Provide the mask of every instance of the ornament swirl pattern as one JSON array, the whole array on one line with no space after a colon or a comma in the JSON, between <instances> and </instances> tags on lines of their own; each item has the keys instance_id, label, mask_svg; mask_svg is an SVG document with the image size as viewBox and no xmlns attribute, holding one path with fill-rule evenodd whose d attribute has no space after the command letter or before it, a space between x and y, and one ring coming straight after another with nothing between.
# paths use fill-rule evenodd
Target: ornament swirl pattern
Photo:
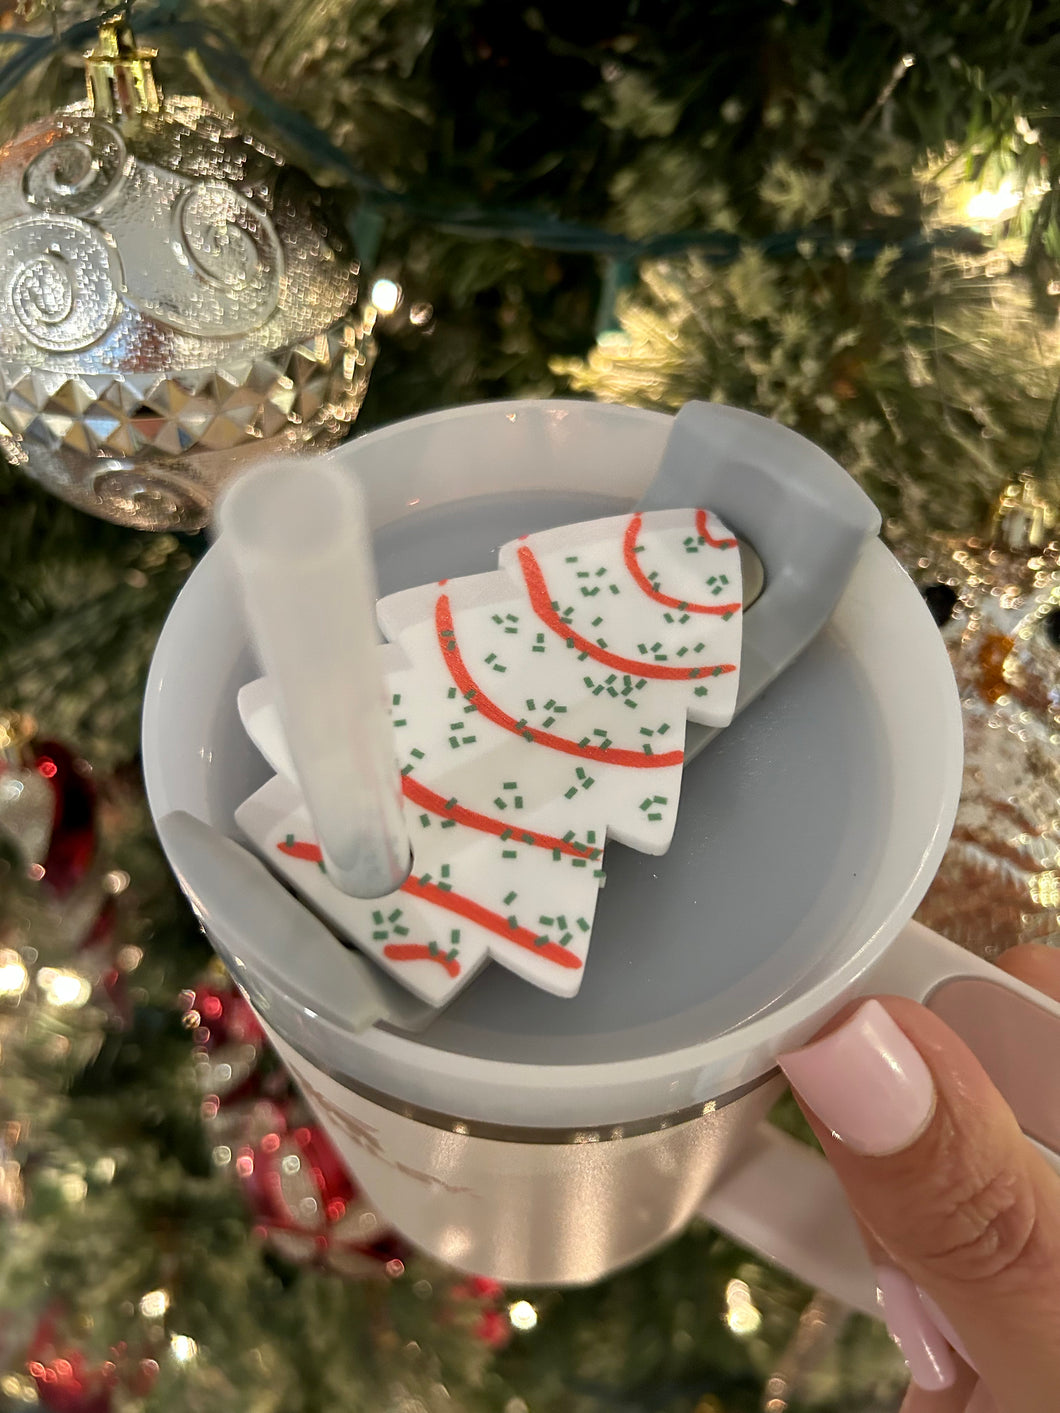
<instances>
[{"instance_id":1,"label":"ornament swirl pattern","mask_svg":"<svg viewBox=\"0 0 1060 1413\"><path fill-rule=\"evenodd\" d=\"M0 297L0 320L17 326L36 347L48 351L71 351L90 347L108 331L118 310L118 290L123 282L117 254L88 225L71 217L53 215L13 222L0 230L0 267L12 270Z\"/></svg>"},{"instance_id":2,"label":"ornament swirl pattern","mask_svg":"<svg viewBox=\"0 0 1060 1413\"><path fill-rule=\"evenodd\" d=\"M72 216L85 216L96 213L119 191L126 179L128 159L125 143L117 130L108 123L93 119L79 124L46 148L28 164L22 179L22 191L27 204L48 213Z\"/></svg>"}]
</instances>

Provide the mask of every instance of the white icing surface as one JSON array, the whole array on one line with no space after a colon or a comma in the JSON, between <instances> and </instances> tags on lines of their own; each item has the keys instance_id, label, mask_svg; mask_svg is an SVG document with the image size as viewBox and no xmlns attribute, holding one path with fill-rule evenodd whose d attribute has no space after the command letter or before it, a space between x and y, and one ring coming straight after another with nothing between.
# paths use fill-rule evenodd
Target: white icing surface
<instances>
[{"instance_id":1,"label":"white icing surface","mask_svg":"<svg viewBox=\"0 0 1060 1413\"><path fill-rule=\"evenodd\" d=\"M678 806L686 716L705 725L727 726L736 701L742 622L739 554L729 533L713 516L677 509L589 522L543 532L501 547L498 571L405 590L379 601L379 621L390 642L377 649L387 684L414 864L404 888L380 900L351 899L334 888L316 861L314 837L267 680L250 683L238 695L244 726L277 775L237 810L237 822L268 862L328 921L418 995L442 1005L491 957L556 995L574 995L583 976L607 837L657 855L670 845Z\"/></svg>"}]
</instances>

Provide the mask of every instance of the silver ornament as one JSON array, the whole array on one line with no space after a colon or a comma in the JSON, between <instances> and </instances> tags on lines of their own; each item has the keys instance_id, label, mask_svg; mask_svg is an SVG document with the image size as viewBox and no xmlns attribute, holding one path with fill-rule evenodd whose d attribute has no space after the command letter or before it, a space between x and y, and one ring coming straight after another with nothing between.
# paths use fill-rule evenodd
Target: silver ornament
<instances>
[{"instance_id":1,"label":"silver ornament","mask_svg":"<svg viewBox=\"0 0 1060 1413\"><path fill-rule=\"evenodd\" d=\"M137 528L195 530L207 522L219 486L251 459L338 442L358 413L366 388L373 346L354 309L357 271L344 237L326 213L323 193L308 178L197 97L162 98L151 70L152 51L138 50L127 29L110 22L86 62L90 99L35 122L0 150L0 450L57 496L104 518Z\"/></svg>"}]
</instances>

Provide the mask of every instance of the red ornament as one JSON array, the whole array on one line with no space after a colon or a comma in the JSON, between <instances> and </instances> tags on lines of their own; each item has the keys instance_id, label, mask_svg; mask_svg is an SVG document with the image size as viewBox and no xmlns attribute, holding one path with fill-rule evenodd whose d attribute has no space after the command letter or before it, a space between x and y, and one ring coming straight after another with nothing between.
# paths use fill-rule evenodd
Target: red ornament
<instances>
[{"instance_id":1,"label":"red ornament","mask_svg":"<svg viewBox=\"0 0 1060 1413\"><path fill-rule=\"evenodd\" d=\"M116 1365L111 1361L107 1361L97 1369L89 1369L83 1356L78 1350L72 1350L67 1355L53 1357L48 1363L30 1359L27 1368L36 1385L39 1402L50 1413L108 1413L112 1406L112 1391L117 1380Z\"/></svg>"},{"instance_id":2,"label":"red ornament","mask_svg":"<svg viewBox=\"0 0 1060 1413\"><path fill-rule=\"evenodd\" d=\"M223 988L200 985L191 993L188 1011L195 1011L199 1017L195 1035L196 1042L214 1051L220 1046L230 1043L261 1045L265 1040L264 1032L248 1002L235 986Z\"/></svg>"},{"instance_id":3,"label":"red ornament","mask_svg":"<svg viewBox=\"0 0 1060 1413\"><path fill-rule=\"evenodd\" d=\"M502 1312L495 1309L485 1310L474 1328L475 1337L492 1348L502 1348L509 1342L512 1332L510 1321Z\"/></svg>"},{"instance_id":4,"label":"red ornament","mask_svg":"<svg viewBox=\"0 0 1060 1413\"><path fill-rule=\"evenodd\" d=\"M96 792L87 769L66 747L55 741L34 742L29 753L38 774L47 781L53 791L54 809L51 836L44 862L44 877L52 891L59 897L66 897L84 879L96 853Z\"/></svg>"},{"instance_id":5,"label":"red ornament","mask_svg":"<svg viewBox=\"0 0 1060 1413\"><path fill-rule=\"evenodd\" d=\"M286 1132L278 1130L265 1135L257 1144L244 1146L237 1155L235 1165L256 1218L255 1232L268 1240L287 1258L298 1262L315 1261L346 1274L402 1274L405 1250L364 1199L323 1130L316 1125L304 1125Z\"/></svg>"}]
</instances>

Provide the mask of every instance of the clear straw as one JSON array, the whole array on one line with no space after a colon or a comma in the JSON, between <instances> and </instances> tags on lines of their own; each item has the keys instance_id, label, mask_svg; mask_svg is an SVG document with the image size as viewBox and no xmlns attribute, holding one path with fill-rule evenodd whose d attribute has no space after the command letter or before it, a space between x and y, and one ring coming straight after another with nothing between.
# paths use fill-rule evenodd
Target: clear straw
<instances>
[{"instance_id":1,"label":"clear straw","mask_svg":"<svg viewBox=\"0 0 1060 1413\"><path fill-rule=\"evenodd\" d=\"M261 663L273 687L285 735L331 881L344 893L365 898L382 896L400 887L410 868L410 847L403 817L400 784L377 650L374 569L360 488L353 476L320 457L270 462L239 477L225 493L217 514L223 546L238 574L247 616Z\"/></svg>"}]
</instances>

